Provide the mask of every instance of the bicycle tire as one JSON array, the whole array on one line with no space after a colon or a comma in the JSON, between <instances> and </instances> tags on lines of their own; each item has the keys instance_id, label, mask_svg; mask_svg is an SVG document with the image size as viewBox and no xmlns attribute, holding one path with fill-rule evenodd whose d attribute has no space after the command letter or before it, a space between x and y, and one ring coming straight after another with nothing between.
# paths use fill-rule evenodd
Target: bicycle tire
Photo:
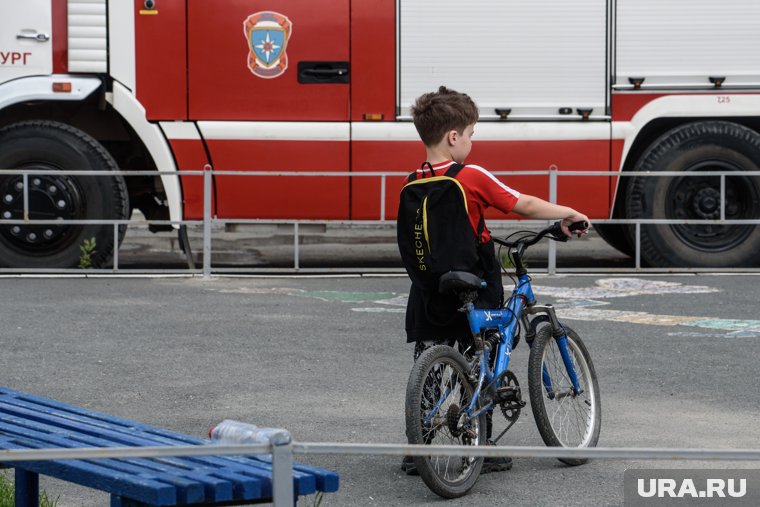
<instances>
[{"instance_id":1,"label":"bicycle tire","mask_svg":"<svg viewBox=\"0 0 760 507\"><path fill-rule=\"evenodd\" d=\"M539 326L546 325L550 325L550 319L547 314L542 314L536 316L530 320L529 330L526 330L526 342L532 347L533 340L535 339ZM528 339L529 336L532 336L532 339Z\"/></svg>"},{"instance_id":2,"label":"bicycle tire","mask_svg":"<svg viewBox=\"0 0 760 507\"><path fill-rule=\"evenodd\" d=\"M571 395L572 387L550 326L540 326L530 352L528 370L529 391L532 410L541 437L547 446L568 447L595 447L598 441L601 427L601 411L600 394L597 376L589 352L575 331L566 326L568 349L572 358L582 391L578 396ZM564 393L562 397L550 396L544 384L543 375L543 365L546 364L554 393ZM573 466L585 463L587 459L558 458L561 462ZM571 432L571 423L577 423L581 431L575 430Z\"/></svg>"},{"instance_id":3,"label":"bicycle tire","mask_svg":"<svg viewBox=\"0 0 760 507\"><path fill-rule=\"evenodd\" d=\"M485 445L486 414L482 414L471 424L466 425L467 430L458 430L457 424L450 421L459 421L457 415L461 409L469 404L475 389L468 377L468 366L463 356L453 348L445 345L439 345L427 349L414 364L407 384L405 418L407 439L410 444L437 445ZM415 456L414 461L421 478L431 491L444 498L456 498L465 495L476 483L483 464L483 457L469 457L435 456ZM429 423L425 420L437 403L440 408ZM454 387L443 400L442 395L447 391L446 387Z\"/></svg>"}]
</instances>

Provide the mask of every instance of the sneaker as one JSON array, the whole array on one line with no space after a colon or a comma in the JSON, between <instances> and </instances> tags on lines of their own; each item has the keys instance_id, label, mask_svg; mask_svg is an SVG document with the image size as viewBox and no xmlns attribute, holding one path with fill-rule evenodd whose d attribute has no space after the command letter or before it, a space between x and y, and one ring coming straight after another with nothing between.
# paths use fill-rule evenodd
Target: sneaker
<instances>
[{"instance_id":1,"label":"sneaker","mask_svg":"<svg viewBox=\"0 0 760 507\"><path fill-rule=\"evenodd\" d=\"M416 465L412 456L404 456L402 463L401 468L407 475L414 476L418 476L419 474Z\"/></svg>"},{"instance_id":2,"label":"sneaker","mask_svg":"<svg viewBox=\"0 0 760 507\"><path fill-rule=\"evenodd\" d=\"M509 471L513 465L513 459L509 457L485 457L481 471L481 474L486 474L494 472ZM487 440L486 445L495 446L492 440Z\"/></svg>"},{"instance_id":3,"label":"sneaker","mask_svg":"<svg viewBox=\"0 0 760 507\"><path fill-rule=\"evenodd\" d=\"M494 472L498 472L507 471L511 469L513 464L512 458L508 457L486 457L481 470L481 474L486 474Z\"/></svg>"}]
</instances>

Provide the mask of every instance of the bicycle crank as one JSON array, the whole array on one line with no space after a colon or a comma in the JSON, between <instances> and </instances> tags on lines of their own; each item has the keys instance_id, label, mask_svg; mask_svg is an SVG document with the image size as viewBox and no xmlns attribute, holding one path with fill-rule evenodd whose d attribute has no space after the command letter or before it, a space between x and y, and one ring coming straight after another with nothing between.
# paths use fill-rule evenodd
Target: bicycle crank
<instances>
[{"instance_id":1,"label":"bicycle crank","mask_svg":"<svg viewBox=\"0 0 760 507\"><path fill-rule=\"evenodd\" d=\"M526 404L521 397L521 392L519 384L515 375L512 371L508 370L504 373L503 381L503 385L496 390L496 399L499 403L503 415L508 423L507 427L494 439L494 443L498 442L509 429L515 424L519 417L522 409Z\"/></svg>"},{"instance_id":2,"label":"bicycle crank","mask_svg":"<svg viewBox=\"0 0 760 507\"><path fill-rule=\"evenodd\" d=\"M496 390L496 398L501 408L503 415L508 422L515 422L519 417L521 409L526 405L521 396L521 390L515 374L512 371L506 370L503 380L503 385Z\"/></svg>"}]
</instances>

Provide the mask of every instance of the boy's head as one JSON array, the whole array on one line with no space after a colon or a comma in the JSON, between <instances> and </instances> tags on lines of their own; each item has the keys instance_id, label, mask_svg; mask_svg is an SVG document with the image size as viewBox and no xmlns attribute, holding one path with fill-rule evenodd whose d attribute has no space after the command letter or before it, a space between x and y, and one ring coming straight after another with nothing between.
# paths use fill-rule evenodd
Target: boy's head
<instances>
[{"instance_id":1,"label":"boy's head","mask_svg":"<svg viewBox=\"0 0 760 507\"><path fill-rule=\"evenodd\" d=\"M438 91L425 94L419 97L412 106L411 111L414 124L424 144L429 147L436 145L451 131L456 131L461 135L467 127L476 123L479 117L478 108L472 99L468 95L440 86Z\"/></svg>"}]
</instances>

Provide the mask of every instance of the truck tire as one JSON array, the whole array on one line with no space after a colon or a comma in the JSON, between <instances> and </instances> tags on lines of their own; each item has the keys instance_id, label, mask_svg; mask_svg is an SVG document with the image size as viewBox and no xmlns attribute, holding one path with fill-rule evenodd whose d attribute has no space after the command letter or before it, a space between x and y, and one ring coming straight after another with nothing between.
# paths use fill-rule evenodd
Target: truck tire
<instances>
[{"instance_id":1,"label":"truck tire","mask_svg":"<svg viewBox=\"0 0 760 507\"><path fill-rule=\"evenodd\" d=\"M76 170L115 171L119 168L111 155L94 139L82 131L68 125L51 121L23 121L0 129L0 169ZM109 263L116 248L113 225L37 224L0 225L0 266L14 268L77 268L83 256L80 246L87 240L95 237L95 249L90 255L90 267L103 268ZM121 175L99 176L32 174L28 178L29 219L54 219L83 220L128 219L129 208L127 187ZM2 175L0 179L0 217L13 220L23 219L23 177L19 175ZM119 225L118 244L122 240L126 231L126 225Z\"/></svg>"},{"instance_id":2,"label":"truck tire","mask_svg":"<svg viewBox=\"0 0 760 507\"><path fill-rule=\"evenodd\" d=\"M605 242L620 252L630 257L635 256L635 246L632 242L630 233L626 230L631 226L616 224L594 224L594 229Z\"/></svg>"},{"instance_id":3,"label":"truck tire","mask_svg":"<svg viewBox=\"0 0 760 507\"><path fill-rule=\"evenodd\" d=\"M740 125L725 121L701 121L681 126L667 132L654 142L642 156L635 171L681 171L685 172L724 171L736 172L737 176L726 176L725 200L725 219L756 219L760 217L760 178L742 175L742 171L758 171L760 167L760 136L754 131ZM641 255L643 264L655 267L744 267L757 265L760 248L760 232L755 225L698 225L668 224L668 225L641 225ZM627 218L664 219L720 219L720 176L664 177L634 177L628 188L625 205Z\"/></svg>"}]
</instances>

